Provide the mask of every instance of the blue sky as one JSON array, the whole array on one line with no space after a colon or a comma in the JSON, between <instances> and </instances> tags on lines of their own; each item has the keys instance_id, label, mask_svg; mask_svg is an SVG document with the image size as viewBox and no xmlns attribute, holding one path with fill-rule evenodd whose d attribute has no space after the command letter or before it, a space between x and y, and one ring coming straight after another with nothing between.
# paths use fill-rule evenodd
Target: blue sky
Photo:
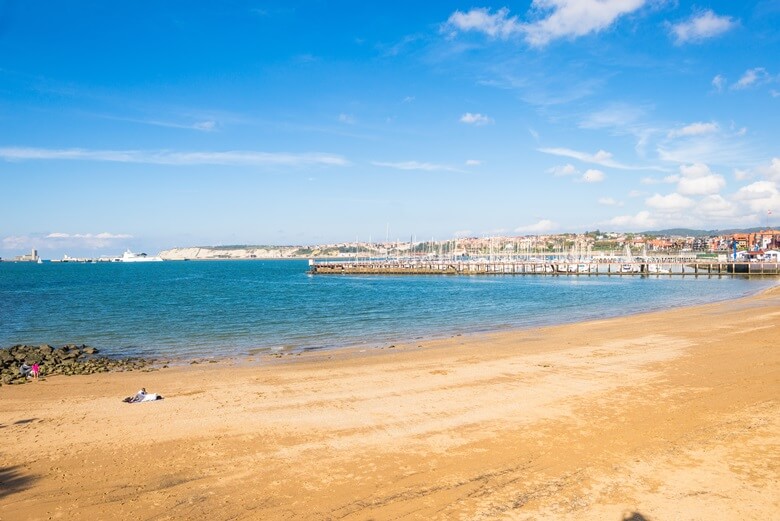
<instances>
[{"instance_id":1,"label":"blue sky","mask_svg":"<svg viewBox=\"0 0 780 521\"><path fill-rule=\"evenodd\" d=\"M233 244L307 244L343 241L502 235L600 230L637 231L680 226L702 228L777 225L780 214L780 1L544 0L499 3L306 1L135 1L0 1L0 256L9 257L37 247L45 257L122 252L127 247L148 252L175 246Z\"/></svg>"}]
</instances>

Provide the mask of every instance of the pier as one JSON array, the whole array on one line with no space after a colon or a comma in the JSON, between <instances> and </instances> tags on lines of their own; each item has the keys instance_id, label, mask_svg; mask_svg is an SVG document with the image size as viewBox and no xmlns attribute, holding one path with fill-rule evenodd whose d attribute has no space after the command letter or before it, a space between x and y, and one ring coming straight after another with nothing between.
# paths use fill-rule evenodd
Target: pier
<instances>
[{"instance_id":1,"label":"pier","mask_svg":"<svg viewBox=\"0 0 780 521\"><path fill-rule=\"evenodd\" d=\"M760 275L775 276L780 275L780 262L717 261L662 259L627 260L621 261L610 259L594 259L587 261L576 261L556 259L542 261L538 260L498 259L488 260L438 259L377 259L329 261L309 260L310 274L393 275L507 275L634 276L739 275Z\"/></svg>"}]
</instances>

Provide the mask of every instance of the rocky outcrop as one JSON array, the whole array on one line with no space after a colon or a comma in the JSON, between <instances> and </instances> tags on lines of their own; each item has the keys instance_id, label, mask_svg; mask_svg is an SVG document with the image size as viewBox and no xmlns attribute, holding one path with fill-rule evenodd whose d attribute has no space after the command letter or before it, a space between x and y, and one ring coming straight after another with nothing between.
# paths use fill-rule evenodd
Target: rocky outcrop
<instances>
[{"instance_id":1,"label":"rocky outcrop","mask_svg":"<svg viewBox=\"0 0 780 521\"><path fill-rule=\"evenodd\" d=\"M0 384L26 383L27 379L20 374L20 368L24 362L31 365L37 362L40 366L40 376L92 374L113 371L130 371L148 368L155 361L141 358L126 358L120 359L100 357L98 349L85 345L68 344L57 348L47 344L36 346L16 345L6 349L0 349Z\"/></svg>"}]
</instances>

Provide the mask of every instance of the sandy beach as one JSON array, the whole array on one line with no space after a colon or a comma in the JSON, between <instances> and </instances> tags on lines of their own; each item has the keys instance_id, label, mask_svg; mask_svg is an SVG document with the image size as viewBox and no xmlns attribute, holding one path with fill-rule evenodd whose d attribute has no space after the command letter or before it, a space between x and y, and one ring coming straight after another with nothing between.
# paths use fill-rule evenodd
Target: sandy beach
<instances>
[{"instance_id":1,"label":"sandy beach","mask_svg":"<svg viewBox=\"0 0 780 521\"><path fill-rule=\"evenodd\" d=\"M355 349L273 357L266 355L144 372L57 377L27 384L0 387L0 520L69 519L363 520L374 519L648 520L771 519L780 511L780 352L777 339L780 322L780 285L757 296L684 309L562 326L431 340L373 350ZM165 396L165 400L138 404L121 403L141 387Z\"/></svg>"}]
</instances>

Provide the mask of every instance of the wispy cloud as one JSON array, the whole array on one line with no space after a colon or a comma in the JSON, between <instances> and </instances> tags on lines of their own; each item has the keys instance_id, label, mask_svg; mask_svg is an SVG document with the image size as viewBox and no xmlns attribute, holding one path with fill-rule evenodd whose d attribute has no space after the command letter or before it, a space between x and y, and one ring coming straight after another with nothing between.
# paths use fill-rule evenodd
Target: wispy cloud
<instances>
[{"instance_id":1,"label":"wispy cloud","mask_svg":"<svg viewBox=\"0 0 780 521\"><path fill-rule=\"evenodd\" d=\"M354 124L357 122L356 118L352 115L350 114L342 113L338 115L338 120L340 123L349 124Z\"/></svg>"},{"instance_id":2,"label":"wispy cloud","mask_svg":"<svg viewBox=\"0 0 780 521\"><path fill-rule=\"evenodd\" d=\"M637 124L647 113L647 109L641 106L620 102L616 102L589 113L584 116L578 125L582 128L591 129L600 129L604 128L625 131L633 131Z\"/></svg>"},{"instance_id":3,"label":"wispy cloud","mask_svg":"<svg viewBox=\"0 0 780 521\"><path fill-rule=\"evenodd\" d=\"M473 113L467 112L460 117L460 122L473 125L480 126L488 124L493 123L493 120L487 116L479 113Z\"/></svg>"},{"instance_id":4,"label":"wispy cloud","mask_svg":"<svg viewBox=\"0 0 780 521\"><path fill-rule=\"evenodd\" d=\"M711 10L706 10L693 15L688 21L668 25L671 34L674 38L677 45L681 45L687 43L697 43L715 37L724 33L735 27L737 23L734 19L728 16L721 16L717 15Z\"/></svg>"},{"instance_id":5,"label":"wispy cloud","mask_svg":"<svg viewBox=\"0 0 780 521\"><path fill-rule=\"evenodd\" d=\"M731 88L737 90L744 89L766 83L771 79L769 74L764 67L757 67L746 71L740 78Z\"/></svg>"},{"instance_id":6,"label":"wispy cloud","mask_svg":"<svg viewBox=\"0 0 780 521\"><path fill-rule=\"evenodd\" d=\"M101 114L93 114L93 116L101 119L139 124L167 128L191 130L195 130L203 132L213 132L220 129L220 122L212 117L199 118L188 116L183 116L179 119L188 120L184 122L165 119L141 118L126 117L113 115Z\"/></svg>"},{"instance_id":7,"label":"wispy cloud","mask_svg":"<svg viewBox=\"0 0 780 521\"><path fill-rule=\"evenodd\" d=\"M755 152L748 143L737 134L712 133L695 136L690 136L686 139L662 142L657 145L656 149L659 160L685 164L698 163L728 165L738 167L745 164L745 158L754 156Z\"/></svg>"},{"instance_id":8,"label":"wispy cloud","mask_svg":"<svg viewBox=\"0 0 780 521\"><path fill-rule=\"evenodd\" d=\"M713 122L708 123L700 122L696 122L680 128L669 131L668 136L669 138L673 138L691 136L695 136L717 132L719 128L718 124Z\"/></svg>"},{"instance_id":9,"label":"wispy cloud","mask_svg":"<svg viewBox=\"0 0 780 521\"><path fill-rule=\"evenodd\" d=\"M376 166L396 169L398 170L413 171L417 170L422 171L441 171L462 172L464 171L451 166L440 164L425 162L414 161L392 162L387 162L373 161L370 163Z\"/></svg>"},{"instance_id":10,"label":"wispy cloud","mask_svg":"<svg viewBox=\"0 0 780 521\"><path fill-rule=\"evenodd\" d=\"M479 160L469 159L465 161L465 165L468 166L472 167L479 166L483 163Z\"/></svg>"},{"instance_id":11,"label":"wispy cloud","mask_svg":"<svg viewBox=\"0 0 780 521\"><path fill-rule=\"evenodd\" d=\"M634 166L623 164L614 160L611 153L603 150L598 150L595 154L591 154L566 148L553 147L551 148L539 148L538 151L548 154L576 159L586 163L596 164L601 166L625 170L663 170L653 166Z\"/></svg>"},{"instance_id":12,"label":"wispy cloud","mask_svg":"<svg viewBox=\"0 0 780 521\"><path fill-rule=\"evenodd\" d=\"M716 90L716 91L721 92L724 88L726 84L727 80L726 79L723 75L718 74L712 79L711 83Z\"/></svg>"},{"instance_id":13,"label":"wispy cloud","mask_svg":"<svg viewBox=\"0 0 780 521\"><path fill-rule=\"evenodd\" d=\"M348 165L349 161L340 155L316 153L293 154L289 153L276 153L249 151L233 151L217 152L213 151L191 152L127 150L93 150L77 148L65 149L53 149L18 147L0 148L0 158L9 161L44 160L66 160L131 163L167 165L214 165L237 166L305 166L309 165L342 166Z\"/></svg>"}]
</instances>

